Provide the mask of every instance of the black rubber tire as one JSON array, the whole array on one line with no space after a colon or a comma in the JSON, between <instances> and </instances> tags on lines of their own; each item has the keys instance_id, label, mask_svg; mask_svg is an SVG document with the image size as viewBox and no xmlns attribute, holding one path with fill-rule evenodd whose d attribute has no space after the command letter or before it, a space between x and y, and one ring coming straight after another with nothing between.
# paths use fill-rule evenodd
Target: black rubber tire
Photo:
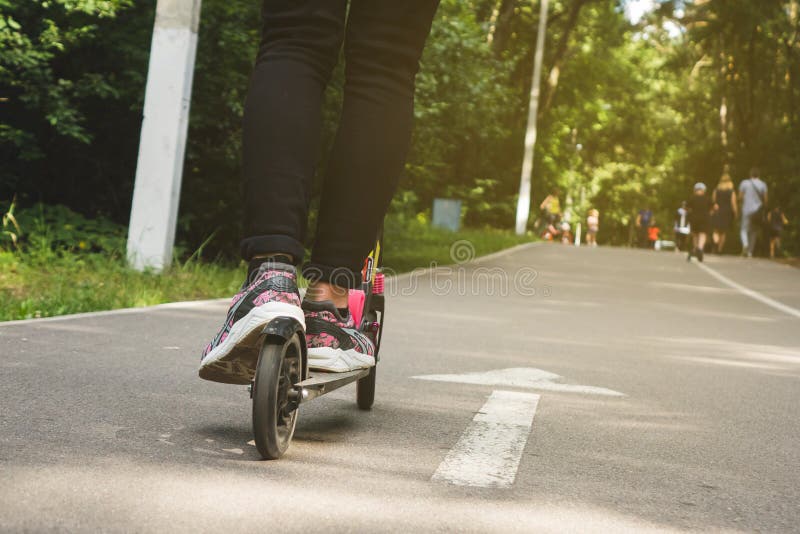
<instances>
[{"instance_id":1,"label":"black rubber tire","mask_svg":"<svg viewBox=\"0 0 800 534\"><path fill-rule=\"evenodd\" d=\"M295 335L287 341L277 337L267 337L262 343L253 385L253 431L257 450L263 459L279 459L289 447L296 425L298 410L294 409L288 416L285 411L291 386L301 380L302 366L301 347L299 337Z\"/></svg>"},{"instance_id":2,"label":"black rubber tire","mask_svg":"<svg viewBox=\"0 0 800 534\"><path fill-rule=\"evenodd\" d=\"M370 410L374 402L375 397L376 377L376 372L377 366L371 367L368 375L358 380L356 386L357 405L362 410Z\"/></svg>"}]
</instances>

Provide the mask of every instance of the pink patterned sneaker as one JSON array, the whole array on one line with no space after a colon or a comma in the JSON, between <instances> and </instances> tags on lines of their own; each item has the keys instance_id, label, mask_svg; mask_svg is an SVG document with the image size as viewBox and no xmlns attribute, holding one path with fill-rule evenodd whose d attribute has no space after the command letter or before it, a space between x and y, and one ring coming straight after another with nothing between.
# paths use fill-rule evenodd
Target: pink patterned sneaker
<instances>
[{"instance_id":1,"label":"pink patterned sneaker","mask_svg":"<svg viewBox=\"0 0 800 534\"><path fill-rule=\"evenodd\" d=\"M258 269L252 272L240 291L233 297L225 323L212 341L208 344L203 352L199 372L201 378L218 382L238 384L248 384L252 379L258 359L259 339L263 327L273 319L280 316L287 316L295 319L302 325L306 325L297 286L297 274L294 266L284 263L266 260Z\"/></svg>"},{"instance_id":2,"label":"pink patterned sneaker","mask_svg":"<svg viewBox=\"0 0 800 534\"><path fill-rule=\"evenodd\" d=\"M375 366L375 346L367 336L355 328L355 324L350 312L345 319L331 301L316 302L305 300L302 305L306 322L306 339L308 351L308 364L310 369L332 372L345 372Z\"/></svg>"}]
</instances>

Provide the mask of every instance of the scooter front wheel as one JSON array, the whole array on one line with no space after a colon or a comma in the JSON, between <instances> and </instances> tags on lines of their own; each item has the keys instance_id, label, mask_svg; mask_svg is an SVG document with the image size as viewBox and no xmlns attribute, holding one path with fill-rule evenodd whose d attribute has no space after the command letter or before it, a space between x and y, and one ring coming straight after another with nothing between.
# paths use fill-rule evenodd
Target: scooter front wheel
<instances>
[{"instance_id":1,"label":"scooter front wheel","mask_svg":"<svg viewBox=\"0 0 800 534\"><path fill-rule=\"evenodd\" d=\"M291 441L297 421L297 403L295 397L296 393L293 386L302 380L302 351L299 336L296 334L287 340L276 336L266 336L262 343L252 388L253 412L253 429L256 447L263 459L278 459L285 453Z\"/></svg>"}]
</instances>

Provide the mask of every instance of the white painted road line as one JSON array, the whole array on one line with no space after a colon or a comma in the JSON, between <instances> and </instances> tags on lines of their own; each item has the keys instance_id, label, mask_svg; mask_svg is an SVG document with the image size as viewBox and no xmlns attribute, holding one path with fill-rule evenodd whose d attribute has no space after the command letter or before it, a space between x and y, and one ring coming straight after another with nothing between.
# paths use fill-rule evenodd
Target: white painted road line
<instances>
[{"instance_id":1,"label":"white painted road line","mask_svg":"<svg viewBox=\"0 0 800 534\"><path fill-rule=\"evenodd\" d=\"M463 486L495 488L509 488L514 482L524 447L531 430L533 420L540 396L537 394L507 391L493 391L489 398L461 436L454 448L450 450L432 477L432 481L440 481Z\"/></svg>"},{"instance_id":2,"label":"white painted road line","mask_svg":"<svg viewBox=\"0 0 800 534\"><path fill-rule=\"evenodd\" d=\"M741 293L780 311L800 319L800 310L784 304L758 292L750 289L730 279L708 266L702 263L696 262L696 265L719 281L728 286L739 291Z\"/></svg>"}]
</instances>

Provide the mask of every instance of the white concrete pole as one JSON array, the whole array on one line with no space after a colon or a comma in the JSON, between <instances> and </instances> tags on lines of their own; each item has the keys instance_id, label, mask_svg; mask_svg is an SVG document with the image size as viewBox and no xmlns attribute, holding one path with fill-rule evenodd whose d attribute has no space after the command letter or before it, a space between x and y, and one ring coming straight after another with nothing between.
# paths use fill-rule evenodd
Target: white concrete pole
<instances>
[{"instance_id":1,"label":"white concrete pole","mask_svg":"<svg viewBox=\"0 0 800 534\"><path fill-rule=\"evenodd\" d=\"M136 269L152 268L159 271L171 263L175 234L185 150L201 0L158 0L150 55L139 150L127 244L128 262Z\"/></svg>"},{"instance_id":2,"label":"white concrete pole","mask_svg":"<svg viewBox=\"0 0 800 534\"><path fill-rule=\"evenodd\" d=\"M540 15L536 46L532 83L530 95L529 110L527 129L525 139L523 164L521 174L519 194L516 216L516 234L521 235L525 233L530 211L531 193L531 177L533 166L534 149L537 135L537 120L541 73L548 8L548 0L540 0Z\"/></svg>"}]
</instances>

